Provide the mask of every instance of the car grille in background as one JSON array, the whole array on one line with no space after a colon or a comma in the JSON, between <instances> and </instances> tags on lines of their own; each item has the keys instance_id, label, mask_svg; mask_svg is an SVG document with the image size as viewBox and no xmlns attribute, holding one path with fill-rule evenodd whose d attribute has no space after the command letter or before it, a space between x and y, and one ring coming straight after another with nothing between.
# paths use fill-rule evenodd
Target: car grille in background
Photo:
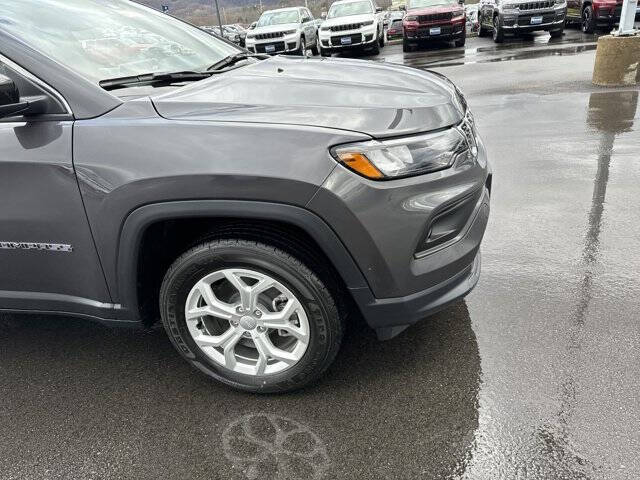
<instances>
[{"instance_id":1,"label":"car grille in background","mask_svg":"<svg viewBox=\"0 0 640 480\"><path fill-rule=\"evenodd\" d=\"M258 34L254 37L258 40L262 40L274 38L280 38L284 36L284 32L269 32L271 33Z\"/></svg>"},{"instance_id":2,"label":"car grille in background","mask_svg":"<svg viewBox=\"0 0 640 480\"><path fill-rule=\"evenodd\" d=\"M332 36L331 38L331 42L333 46L340 46L342 45L341 40L341 38L346 37L346 36L351 37L351 44L358 44L362 42L362 34L357 33L359 34L355 34L340 36Z\"/></svg>"},{"instance_id":3,"label":"car grille in background","mask_svg":"<svg viewBox=\"0 0 640 480\"><path fill-rule=\"evenodd\" d=\"M284 42L275 42L277 43L265 44L257 44L255 45L256 49L256 53L266 53L265 49L266 45L273 45L275 48L275 52L281 51L285 51L285 47Z\"/></svg>"},{"instance_id":4,"label":"car grille in background","mask_svg":"<svg viewBox=\"0 0 640 480\"><path fill-rule=\"evenodd\" d=\"M451 12L448 12L444 13L439 13L435 14L423 15L418 16L418 22L426 22L442 20L450 20L452 17L453 13Z\"/></svg>"},{"instance_id":5,"label":"car grille in background","mask_svg":"<svg viewBox=\"0 0 640 480\"><path fill-rule=\"evenodd\" d=\"M331 31L335 32L337 31L341 31L356 30L362 27L362 23L354 23L350 24L338 25L330 27Z\"/></svg>"},{"instance_id":6,"label":"car grille in background","mask_svg":"<svg viewBox=\"0 0 640 480\"><path fill-rule=\"evenodd\" d=\"M531 24L531 19L532 15L525 15L523 16L519 16L518 19L518 25L521 26L530 26ZM556 14L552 13L551 14L547 14L543 15L542 22L542 24L550 23L555 21L555 15Z\"/></svg>"},{"instance_id":7,"label":"car grille in background","mask_svg":"<svg viewBox=\"0 0 640 480\"><path fill-rule=\"evenodd\" d=\"M551 8L554 4L554 2L550 1L541 1L537 2L533 2L525 3L521 4L518 6L520 10L534 10L538 9Z\"/></svg>"}]
</instances>

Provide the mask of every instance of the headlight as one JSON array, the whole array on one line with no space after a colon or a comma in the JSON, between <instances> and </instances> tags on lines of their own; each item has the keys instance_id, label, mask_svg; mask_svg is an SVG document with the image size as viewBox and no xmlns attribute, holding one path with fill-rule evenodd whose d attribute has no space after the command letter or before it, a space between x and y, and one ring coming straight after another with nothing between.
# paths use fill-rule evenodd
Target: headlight
<instances>
[{"instance_id":1,"label":"headlight","mask_svg":"<svg viewBox=\"0 0 640 480\"><path fill-rule=\"evenodd\" d=\"M366 21L361 23L362 26L368 26L373 24L373 21Z\"/></svg>"},{"instance_id":2,"label":"headlight","mask_svg":"<svg viewBox=\"0 0 640 480\"><path fill-rule=\"evenodd\" d=\"M287 30L289 31L284 31L283 34L284 36L294 34L298 31L296 30Z\"/></svg>"},{"instance_id":3,"label":"headlight","mask_svg":"<svg viewBox=\"0 0 640 480\"><path fill-rule=\"evenodd\" d=\"M566 0L555 0L555 8L562 8L566 6Z\"/></svg>"},{"instance_id":4,"label":"headlight","mask_svg":"<svg viewBox=\"0 0 640 480\"><path fill-rule=\"evenodd\" d=\"M332 28L329 26L323 26L319 29L322 31L328 31Z\"/></svg>"},{"instance_id":5,"label":"headlight","mask_svg":"<svg viewBox=\"0 0 640 480\"><path fill-rule=\"evenodd\" d=\"M415 21L417 20L417 16L413 15L408 15L404 17L404 20L409 21Z\"/></svg>"},{"instance_id":6,"label":"headlight","mask_svg":"<svg viewBox=\"0 0 640 480\"><path fill-rule=\"evenodd\" d=\"M518 5L516 4L505 4L502 6L503 10L513 10L518 9Z\"/></svg>"},{"instance_id":7,"label":"headlight","mask_svg":"<svg viewBox=\"0 0 640 480\"><path fill-rule=\"evenodd\" d=\"M255 34L247 34L246 37L246 39L253 39L255 36Z\"/></svg>"},{"instance_id":8,"label":"headlight","mask_svg":"<svg viewBox=\"0 0 640 480\"><path fill-rule=\"evenodd\" d=\"M335 147L330 151L336 159L349 168L370 179L381 180L421 174L432 172L450 167L455 164L475 163L478 153L476 135L472 117L469 113L460 125L443 131L390 140L362 142Z\"/></svg>"}]
</instances>

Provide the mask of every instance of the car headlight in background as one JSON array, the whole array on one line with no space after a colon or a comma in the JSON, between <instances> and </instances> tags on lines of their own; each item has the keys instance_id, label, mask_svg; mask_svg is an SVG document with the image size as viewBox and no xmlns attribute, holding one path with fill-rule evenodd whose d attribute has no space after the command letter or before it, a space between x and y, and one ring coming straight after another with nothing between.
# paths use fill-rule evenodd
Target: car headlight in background
<instances>
[{"instance_id":1,"label":"car headlight in background","mask_svg":"<svg viewBox=\"0 0 640 480\"><path fill-rule=\"evenodd\" d=\"M371 19L370 21L366 21L361 23L362 26L368 26L373 24L373 22Z\"/></svg>"},{"instance_id":2,"label":"car headlight in background","mask_svg":"<svg viewBox=\"0 0 640 480\"><path fill-rule=\"evenodd\" d=\"M503 10L516 10L519 8L517 4L503 4L502 7Z\"/></svg>"},{"instance_id":3,"label":"car headlight in background","mask_svg":"<svg viewBox=\"0 0 640 480\"><path fill-rule=\"evenodd\" d=\"M417 20L417 16L413 15L408 15L404 17L404 20L409 21L415 21Z\"/></svg>"},{"instance_id":4,"label":"car headlight in background","mask_svg":"<svg viewBox=\"0 0 640 480\"><path fill-rule=\"evenodd\" d=\"M566 0L555 0L555 8L562 8L566 7Z\"/></svg>"},{"instance_id":5,"label":"car headlight in background","mask_svg":"<svg viewBox=\"0 0 640 480\"><path fill-rule=\"evenodd\" d=\"M252 39L256 36L253 34L247 34L246 37L246 39Z\"/></svg>"},{"instance_id":6,"label":"car headlight in background","mask_svg":"<svg viewBox=\"0 0 640 480\"><path fill-rule=\"evenodd\" d=\"M287 30L289 31L284 31L283 34L285 36L289 35L294 34L298 31L296 30Z\"/></svg>"},{"instance_id":7,"label":"car headlight in background","mask_svg":"<svg viewBox=\"0 0 640 480\"><path fill-rule=\"evenodd\" d=\"M370 179L381 180L422 174L444 169L456 164L474 163L478 155L477 140L472 118L469 113L458 126L437 132L389 140L362 142L334 147L331 151L332 155L345 166L358 173Z\"/></svg>"}]
</instances>

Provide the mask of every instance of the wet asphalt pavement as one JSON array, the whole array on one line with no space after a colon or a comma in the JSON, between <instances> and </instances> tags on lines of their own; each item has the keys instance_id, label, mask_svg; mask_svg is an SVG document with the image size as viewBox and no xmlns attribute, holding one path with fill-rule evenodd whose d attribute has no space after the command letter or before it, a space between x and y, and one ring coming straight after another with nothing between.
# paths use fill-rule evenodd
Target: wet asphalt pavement
<instances>
[{"instance_id":1,"label":"wet asphalt pavement","mask_svg":"<svg viewBox=\"0 0 640 480\"><path fill-rule=\"evenodd\" d=\"M0 479L208 478L247 479L635 479L640 476L640 210L637 206L640 195L640 113L637 89L599 89L590 84L595 39L571 29L560 42L541 33L497 47L488 39L470 39L464 51L441 47L403 55L400 44L386 46L377 60L435 69L451 77L465 91L488 149L494 170L492 213L483 246L483 273L477 288L466 300L413 327L391 341L381 343L361 324L351 326L338 360L319 384L292 395L256 396L238 393L214 384L179 358L160 328L145 332L111 329L67 318L0 317Z\"/></svg>"}]
</instances>

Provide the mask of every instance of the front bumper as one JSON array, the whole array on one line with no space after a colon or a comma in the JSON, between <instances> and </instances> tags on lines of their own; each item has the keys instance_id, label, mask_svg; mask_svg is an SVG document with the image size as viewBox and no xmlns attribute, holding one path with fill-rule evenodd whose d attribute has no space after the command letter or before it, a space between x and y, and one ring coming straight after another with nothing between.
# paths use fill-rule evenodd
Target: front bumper
<instances>
[{"instance_id":1,"label":"front bumper","mask_svg":"<svg viewBox=\"0 0 640 480\"><path fill-rule=\"evenodd\" d=\"M404 33L404 37L408 42L450 40L458 39L464 37L466 34L466 28L464 20L455 23L437 24L422 26L415 28L405 28ZM440 33L434 34L432 29L439 29Z\"/></svg>"},{"instance_id":2,"label":"front bumper","mask_svg":"<svg viewBox=\"0 0 640 480\"><path fill-rule=\"evenodd\" d=\"M475 165L460 166L414 177L378 182L365 179L339 165L328 178L307 207L332 226L363 273L368 286L350 289L352 296L369 325L377 331L381 338L389 338L403 329L467 294L475 284L480 271L478 253L488 220L492 178L484 146L480 140L478 160ZM453 232L439 243L430 241L444 231Z\"/></svg>"},{"instance_id":3,"label":"front bumper","mask_svg":"<svg viewBox=\"0 0 640 480\"><path fill-rule=\"evenodd\" d=\"M533 12L529 12L511 15L503 15L501 19L502 27L506 32L527 32L543 30L554 30L563 27L565 20L565 10L556 11ZM538 17L542 19L541 23L532 24L530 19Z\"/></svg>"},{"instance_id":4,"label":"front bumper","mask_svg":"<svg viewBox=\"0 0 640 480\"><path fill-rule=\"evenodd\" d=\"M251 52L256 53L265 53L270 55L274 55L298 51L300 45L298 36L293 35L275 39L263 40L257 40L253 39L245 40L247 49ZM270 47L274 47L272 51Z\"/></svg>"},{"instance_id":5,"label":"front bumper","mask_svg":"<svg viewBox=\"0 0 640 480\"><path fill-rule=\"evenodd\" d=\"M375 28L364 28L361 30L334 32L330 31L321 31L319 40L323 49L330 51L341 51L353 49L358 49L371 47L378 41ZM347 44L341 44L341 38L348 37L351 39L351 43Z\"/></svg>"}]
</instances>

